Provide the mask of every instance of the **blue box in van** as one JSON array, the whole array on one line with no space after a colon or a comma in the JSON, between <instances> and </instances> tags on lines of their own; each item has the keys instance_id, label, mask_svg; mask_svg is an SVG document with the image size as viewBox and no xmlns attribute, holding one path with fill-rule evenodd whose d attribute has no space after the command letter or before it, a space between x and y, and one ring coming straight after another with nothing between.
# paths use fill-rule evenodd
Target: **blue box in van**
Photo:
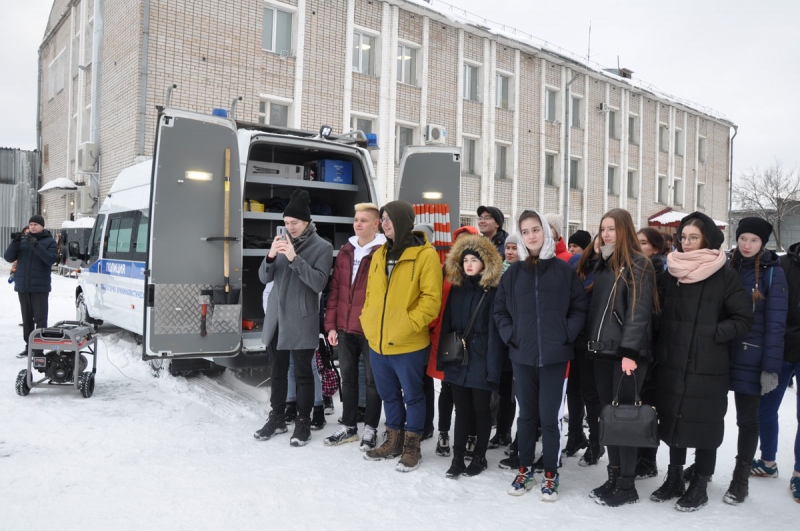
<instances>
[{"instance_id":1,"label":"blue box in van","mask_svg":"<svg viewBox=\"0 0 800 531\"><path fill-rule=\"evenodd\" d=\"M326 159L318 160L318 181L340 184L352 184L352 163L349 161Z\"/></svg>"}]
</instances>

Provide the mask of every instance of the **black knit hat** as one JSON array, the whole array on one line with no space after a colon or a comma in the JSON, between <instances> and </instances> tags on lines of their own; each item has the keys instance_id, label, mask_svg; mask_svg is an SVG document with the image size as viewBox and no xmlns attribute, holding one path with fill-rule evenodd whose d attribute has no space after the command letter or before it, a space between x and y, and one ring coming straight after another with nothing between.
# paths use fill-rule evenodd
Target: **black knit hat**
<instances>
[{"instance_id":1,"label":"black knit hat","mask_svg":"<svg viewBox=\"0 0 800 531\"><path fill-rule=\"evenodd\" d=\"M587 248L591 242L591 235L589 232L582 230L577 230L570 236L568 240L568 244L574 244L578 245L582 250Z\"/></svg>"},{"instance_id":2,"label":"black knit hat","mask_svg":"<svg viewBox=\"0 0 800 531\"><path fill-rule=\"evenodd\" d=\"M36 223L44 227L45 223L43 216L37 214L32 216L29 220L29 223Z\"/></svg>"},{"instance_id":3,"label":"black knit hat","mask_svg":"<svg viewBox=\"0 0 800 531\"><path fill-rule=\"evenodd\" d=\"M310 198L308 192L302 189L297 189L290 195L290 201L284 210L283 215L285 217L291 217L302 220L307 222L311 221L310 204Z\"/></svg>"},{"instance_id":4,"label":"black knit hat","mask_svg":"<svg viewBox=\"0 0 800 531\"><path fill-rule=\"evenodd\" d=\"M477 210L477 214L479 217L485 212L491 215L498 225L501 230L504 224L504 215L500 209L492 206L480 206Z\"/></svg>"},{"instance_id":5,"label":"black knit hat","mask_svg":"<svg viewBox=\"0 0 800 531\"><path fill-rule=\"evenodd\" d=\"M680 238L683 232L683 228L693 220L697 219L702 222L704 227L702 231L707 249L719 250L724 240L724 235L712 218L701 212L697 211L685 216L681 221L676 236L678 240L679 249L682 251L682 245L680 245Z\"/></svg>"},{"instance_id":6,"label":"black knit hat","mask_svg":"<svg viewBox=\"0 0 800 531\"><path fill-rule=\"evenodd\" d=\"M747 217L740 220L736 230L736 235L737 241L741 234L746 233L754 234L760 238L762 242L762 246L766 245L773 230L773 225L761 217Z\"/></svg>"},{"instance_id":7,"label":"black knit hat","mask_svg":"<svg viewBox=\"0 0 800 531\"><path fill-rule=\"evenodd\" d=\"M462 263L467 254L476 257L483 265L484 261L483 259L477 250L473 249L467 249L462 252L461 259Z\"/></svg>"}]
</instances>

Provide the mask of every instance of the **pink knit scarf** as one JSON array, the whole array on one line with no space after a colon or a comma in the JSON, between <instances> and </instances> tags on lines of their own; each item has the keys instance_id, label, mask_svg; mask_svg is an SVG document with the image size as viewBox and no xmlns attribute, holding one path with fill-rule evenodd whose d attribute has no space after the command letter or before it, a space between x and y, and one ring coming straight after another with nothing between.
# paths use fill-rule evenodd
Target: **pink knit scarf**
<instances>
[{"instance_id":1,"label":"pink knit scarf","mask_svg":"<svg viewBox=\"0 0 800 531\"><path fill-rule=\"evenodd\" d=\"M724 253L719 250L703 249L686 252L672 252L667 257L668 271L673 277L677 278L679 283L694 283L703 281L722 268L726 262L726 257Z\"/></svg>"}]
</instances>

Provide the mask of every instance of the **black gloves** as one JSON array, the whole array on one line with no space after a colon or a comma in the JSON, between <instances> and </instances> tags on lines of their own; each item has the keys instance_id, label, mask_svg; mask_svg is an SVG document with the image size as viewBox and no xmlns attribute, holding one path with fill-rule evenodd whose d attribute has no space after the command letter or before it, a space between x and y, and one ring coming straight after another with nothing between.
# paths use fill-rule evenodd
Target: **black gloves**
<instances>
[{"instance_id":1,"label":"black gloves","mask_svg":"<svg viewBox=\"0 0 800 531\"><path fill-rule=\"evenodd\" d=\"M34 247L38 244L38 240L32 235L28 234L27 237L29 244L33 247Z\"/></svg>"},{"instance_id":2,"label":"black gloves","mask_svg":"<svg viewBox=\"0 0 800 531\"><path fill-rule=\"evenodd\" d=\"M13 232L15 233L11 233L11 240L18 243L21 242L22 238L22 232Z\"/></svg>"}]
</instances>

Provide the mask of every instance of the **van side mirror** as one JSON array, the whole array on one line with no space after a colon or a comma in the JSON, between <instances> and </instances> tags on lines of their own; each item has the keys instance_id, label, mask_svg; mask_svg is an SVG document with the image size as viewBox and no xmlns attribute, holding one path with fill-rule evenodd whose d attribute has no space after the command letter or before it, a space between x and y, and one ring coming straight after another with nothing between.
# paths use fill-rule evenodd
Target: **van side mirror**
<instances>
[{"instance_id":1,"label":"van side mirror","mask_svg":"<svg viewBox=\"0 0 800 531\"><path fill-rule=\"evenodd\" d=\"M80 251L80 246L78 241L69 241L68 244L68 254L71 260L86 260L87 257L83 255Z\"/></svg>"}]
</instances>

